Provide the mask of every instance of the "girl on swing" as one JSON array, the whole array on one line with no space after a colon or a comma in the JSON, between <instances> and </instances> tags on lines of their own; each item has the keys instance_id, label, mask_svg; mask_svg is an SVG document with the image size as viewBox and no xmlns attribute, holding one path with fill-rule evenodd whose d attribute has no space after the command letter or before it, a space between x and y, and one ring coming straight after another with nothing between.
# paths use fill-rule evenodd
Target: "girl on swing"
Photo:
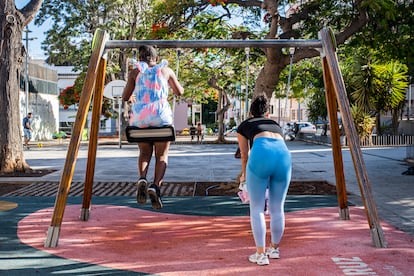
<instances>
[{"instance_id":1,"label":"girl on swing","mask_svg":"<svg viewBox=\"0 0 414 276\"><path fill-rule=\"evenodd\" d=\"M249 261L261 265L269 265L269 258L274 259L279 259L279 243L283 235L285 222L284 213L284 204L290 181L292 168L291 155L287 147L283 138L283 132L279 125L273 120L268 117L269 104L265 95L260 95L253 100L250 107L250 111L251 117L242 122L237 129L239 146L241 155L242 173L240 178L240 182L246 182L247 190L249 196L250 216L251 226L256 247L256 253L249 256ZM266 197L266 189L268 189L268 210L270 214L270 221L271 243L269 248L265 250L266 236L266 228L265 213L264 209Z\"/></svg>"},{"instance_id":2,"label":"girl on swing","mask_svg":"<svg viewBox=\"0 0 414 276\"><path fill-rule=\"evenodd\" d=\"M184 91L172 69L168 67L168 62L164 60L157 64L158 59L158 55L155 48L151 46L140 46L138 51L139 53L139 61L134 69L130 71L127 82L122 95L123 100L132 103L129 124L140 128L165 126L173 124L173 116L172 111L167 99L170 86L176 96L181 96ZM168 153L170 144L169 140L160 142L139 142L138 170L140 177L137 183L137 202L140 204L145 204L148 196L152 204L152 208L159 209L163 207L160 192L160 188L168 163ZM154 180L151 185L147 180L147 174L152 155L154 151L156 160L154 174Z\"/></svg>"}]
</instances>

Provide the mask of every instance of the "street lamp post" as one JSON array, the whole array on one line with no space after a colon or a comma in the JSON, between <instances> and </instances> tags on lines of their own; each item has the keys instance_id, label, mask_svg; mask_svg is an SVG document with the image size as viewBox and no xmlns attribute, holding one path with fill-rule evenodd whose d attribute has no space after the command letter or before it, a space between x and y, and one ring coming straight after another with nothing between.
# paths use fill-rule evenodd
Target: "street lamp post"
<instances>
[{"instance_id":1,"label":"street lamp post","mask_svg":"<svg viewBox=\"0 0 414 276\"><path fill-rule=\"evenodd\" d=\"M278 124L280 125L281 110L281 105L280 96L279 94L278 101Z\"/></svg>"},{"instance_id":2,"label":"street lamp post","mask_svg":"<svg viewBox=\"0 0 414 276\"><path fill-rule=\"evenodd\" d=\"M301 97L299 97L298 100L298 120L300 123L301 119ZM307 87L305 87L304 89L304 93L306 96L307 92Z\"/></svg>"}]
</instances>

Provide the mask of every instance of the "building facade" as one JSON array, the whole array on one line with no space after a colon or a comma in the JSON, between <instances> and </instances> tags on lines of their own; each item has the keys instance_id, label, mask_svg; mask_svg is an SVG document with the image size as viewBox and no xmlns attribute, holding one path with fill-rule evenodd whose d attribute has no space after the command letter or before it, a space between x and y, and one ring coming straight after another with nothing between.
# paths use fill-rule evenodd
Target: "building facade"
<instances>
[{"instance_id":1,"label":"building facade","mask_svg":"<svg viewBox=\"0 0 414 276\"><path fill-rule=\"evenodd\" d=\"M53 134L58 130L59 118L59 109L57 81L58 79L56 71L42 62L30 61L26 67L28 70L28 74L21 75L20 82L20 106L21 118L25 117L27 113L31 112L33 115L32 128L33 126L33 141L42 141L52 139ZM26 82L26 78L28 75L28 82Z\"/></svg>"}]
</instances>

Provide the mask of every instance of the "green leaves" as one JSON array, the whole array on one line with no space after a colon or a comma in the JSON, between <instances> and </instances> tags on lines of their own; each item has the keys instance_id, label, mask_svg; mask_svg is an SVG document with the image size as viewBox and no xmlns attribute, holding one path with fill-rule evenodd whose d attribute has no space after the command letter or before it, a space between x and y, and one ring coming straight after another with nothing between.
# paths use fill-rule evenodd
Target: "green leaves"
<instances>
[{"instance_id":1,"label":"green leaves","mask_svg":"<svg viewBox=\"0 0 414 276\"><path fill-rule=\"evenodd\" d=\"M392 61L385 64L374 65L374 73L377 77L377 84L380 92L376 99L379 106L382 106L385 111L392 109L397 108L400 104L405 98L405 91L408 85L407 76L407 66L404 65L396 61Z\"/></svg>"},{"instance_id":2,"label":"green leaves","mask_svg":"<svg viewBox=\"0 0 414 276\"><path fill-rule=\"evenodd\" d=\"M375 126L375 117L371 117L369 113L363 112L361 112L360 108L356 105L351 105L351 112L355 125L358 135L362 141L364 137L368 137L373 134L372 133Z\"/></svg>"},{"instance_id":3,"label":"green leaves","mask_svg":"<svg viewBox=\"0 0 414 276\"><path fill-rule=\"evenodd\" d=\"M374 110L377 112L386 111L398 107L405 98L405 90L408 84L407 79L407 67L404 65L396 61L391 61L387 63L379 63L379 61L373 60L367 60L366 62L362 63L355 61L352 65L353 70L351 72L350 84L352 99L359 107L364 112L370 112Z\"/></svg>"},{"instance_id":4,"label":"green leaves","mask_svg":"<svg viewBox=\"0 0 414 276\"><path fill-rule=\"evenodd\" d=\"M408 85L407 79L408 75L407 66L398 61L392 60L389 61L375 57L378 53L372 50L368 50L360 47L359 51L360 55L349 59L345 65L344 78L347 85L347 89L351 96L350 99L355 107L362 114L369 114L377 117L377 128L380 132L380 114L389 111L394 113L402 108L405 98L405 91ZM397 121L393 121L393 128L396 129L396 125Z\"/></svg>"}]
</instances>

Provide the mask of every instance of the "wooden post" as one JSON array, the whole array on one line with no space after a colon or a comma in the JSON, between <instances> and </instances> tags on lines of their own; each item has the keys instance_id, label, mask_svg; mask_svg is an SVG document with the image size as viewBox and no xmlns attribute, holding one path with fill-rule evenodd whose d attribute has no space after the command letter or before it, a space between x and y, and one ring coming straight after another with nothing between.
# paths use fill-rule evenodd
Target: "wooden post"
<instances>
[{"instance_id":1,"label":"wooden post","mask_svg":"<svg viewBox=\"0 0 414 276\"><path fill-rule=\"evenodd\" d=\"M375 203L372 194L371 188L359 143L359 140L351 113L345 87L340 70L335 50L335 40L333 32L329 29L325 28L319 32L322 42L322 48L325 55L327 64L326 68L333 84L334 90L341 114L344 127L347 138L350 143L350 151L352 156L357 178L361 193L361 195L365 208L373 242L376 247L386 248L386 243L383 231L380 225Z\"/></svg>"},{"instance_id":2,"label":"wooden post","mask_svg":"<svg viewBox=\"0 0 414 276\"><path fill-rule=\"evenodd\" d=\"M63 219L64 211L66 206L67 198L70 188L76 163L81 137L82 131L85 125L90 104L93 90L97 73L97 68L101 57L105 48L105 43L109 36L103 30L97 30L94 36L92 46L92 54L89 62L87 74L85 80L72 133L70 142L67 153L66 159L59 186L55 203L53 215L50 227L48 229L47 236L44 245L46 247L57 247L61 224Z\"/></svg>"},{"instance_id":3,"label":"wooden post","mask_svg":"<svg viewBox=\"0 0 414 276\"><path fill-rule=\"evenodd\" d=\"M99 128L102 105L103 99L103 94L105 81L105 77L107 61L106 57L102 57L99 64L94 94L93 99L92 114L88 153L87 163L84 187L83 202L81 211L80 220L85 221L89 219L91 196L92 198L92 192L95 168L98 137Z\"/></svg>"},{"instance_id":4,"label":"wooden post","mask_svg":"<svg viewBox=\"0 0 414 276\"><path fill-rule=\"evenodd\" d=\"M334 89L331 78L329 74L329 68L326 61L326 57L322 56L322 62L323 74L325 86L325 91L327 107L329 116L331 135L332 149L335 173L336 181L337 194L340 216L341 219L345 220L349 220L349 210L347 202L347 197L345 180L343 167L342 151L341 147L340 138L339 126L337 116L337 104Z\"/></svg>"}]
</instances>

